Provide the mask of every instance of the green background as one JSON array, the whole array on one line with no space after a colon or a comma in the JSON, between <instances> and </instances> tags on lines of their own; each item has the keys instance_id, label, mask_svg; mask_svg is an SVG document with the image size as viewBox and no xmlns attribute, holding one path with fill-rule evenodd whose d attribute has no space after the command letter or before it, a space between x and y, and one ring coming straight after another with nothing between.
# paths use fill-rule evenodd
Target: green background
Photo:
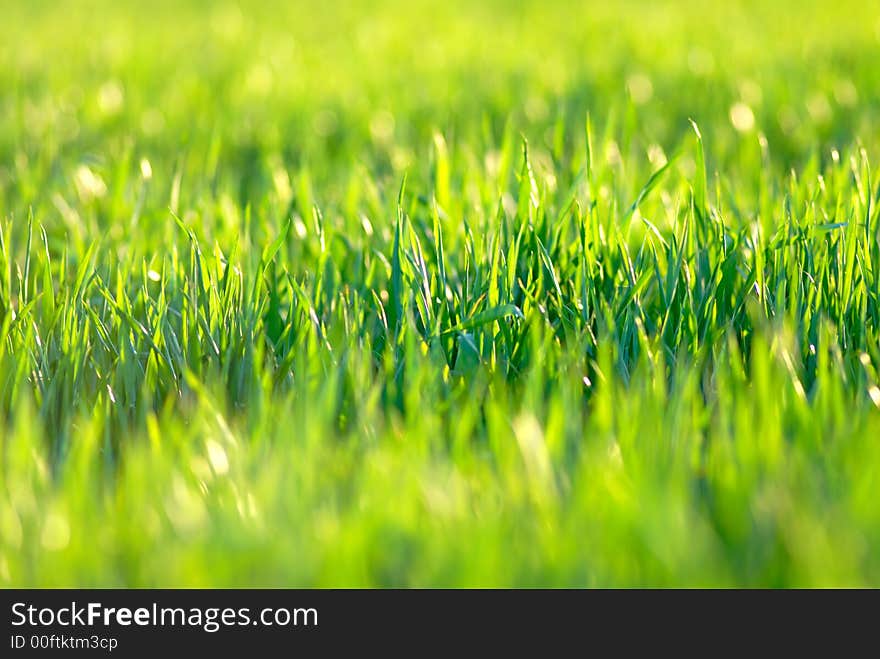
<instances>
[{"instance_id":1,"label":"green background","mask_svg":"<svg viewBox=\"0 0 880 659\"><path fill-rule=\"evenodd\" d=\"M0 2L0 585L15 586L842 586L880 584L880 342L878 133L880 18L869 2L830 2L199 2Z\"/></svg>"}]
</instances>

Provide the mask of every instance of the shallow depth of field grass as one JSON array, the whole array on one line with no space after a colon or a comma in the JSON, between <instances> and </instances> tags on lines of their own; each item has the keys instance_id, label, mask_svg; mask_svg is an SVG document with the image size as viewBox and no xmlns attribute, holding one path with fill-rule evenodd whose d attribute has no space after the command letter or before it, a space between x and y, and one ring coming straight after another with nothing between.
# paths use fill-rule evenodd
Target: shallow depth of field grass
<instances>
[{"instance_id":1,"label":"shallow depth of field grass","mask_svg":"<svg viewBox=\"0 0 880 659\"><path fill-rule=\"evenodd\" d=\"M0 586L749 586L880 585L880 15L864 1L552 2L77 2L0 2Z\"/></svg>"}]
</instances>

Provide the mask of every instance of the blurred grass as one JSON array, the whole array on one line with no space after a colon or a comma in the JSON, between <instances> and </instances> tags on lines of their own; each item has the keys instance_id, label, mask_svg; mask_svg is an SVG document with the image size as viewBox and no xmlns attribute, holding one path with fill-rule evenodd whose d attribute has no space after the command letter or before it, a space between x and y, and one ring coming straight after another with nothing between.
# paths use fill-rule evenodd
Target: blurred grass
<instances>
[{"instance_id":1,"label":"blurred grass","mask_svg":"<svg viewBox=\"0 0 880 659\"><path fill-rule=\"evenodd\" d=\"M265 586L390 586L877 585L880 581L880 411L880 276L878 144L880 21L870 4L854 2L452 2L226 3L159 1L148 6L123 1L0 3L0 585Z\"/></svg>"}]
</instances>

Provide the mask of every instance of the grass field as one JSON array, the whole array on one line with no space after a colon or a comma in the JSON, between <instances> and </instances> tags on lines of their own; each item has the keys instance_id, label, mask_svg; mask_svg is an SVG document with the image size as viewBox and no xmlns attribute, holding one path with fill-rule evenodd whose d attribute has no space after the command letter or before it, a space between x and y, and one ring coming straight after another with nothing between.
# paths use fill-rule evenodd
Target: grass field
<instances>
[{"instance_id":1,"label":"grass field","mask_svg":"<svg viewBox=\"0 0 880 659\"><path fill-rule=\"evenodd\" d=\"M0 1L0 586L880 586L880 14L864 1L501 2L149 2Z\"/></svg>"}]
</instances>

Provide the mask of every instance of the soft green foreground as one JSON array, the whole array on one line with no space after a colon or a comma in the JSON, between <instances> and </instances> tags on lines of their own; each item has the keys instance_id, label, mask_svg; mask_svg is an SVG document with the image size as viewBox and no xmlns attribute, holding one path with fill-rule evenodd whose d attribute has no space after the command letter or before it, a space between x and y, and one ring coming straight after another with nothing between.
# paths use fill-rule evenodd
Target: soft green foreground
<instances>
[{"instance_id":1,"label":"soft green foreground","mask_svg":"<svg viewBox=\"0 0 880 659\"><path fill-rule=\"evenodd\" d=\"M0 2L0 585L329 586L880 585L880 179L868 163L880 163L880 19L869 1L547 3L543 2L322 2L266 4L71 2Z\"/></svg>"}]
</instances>

